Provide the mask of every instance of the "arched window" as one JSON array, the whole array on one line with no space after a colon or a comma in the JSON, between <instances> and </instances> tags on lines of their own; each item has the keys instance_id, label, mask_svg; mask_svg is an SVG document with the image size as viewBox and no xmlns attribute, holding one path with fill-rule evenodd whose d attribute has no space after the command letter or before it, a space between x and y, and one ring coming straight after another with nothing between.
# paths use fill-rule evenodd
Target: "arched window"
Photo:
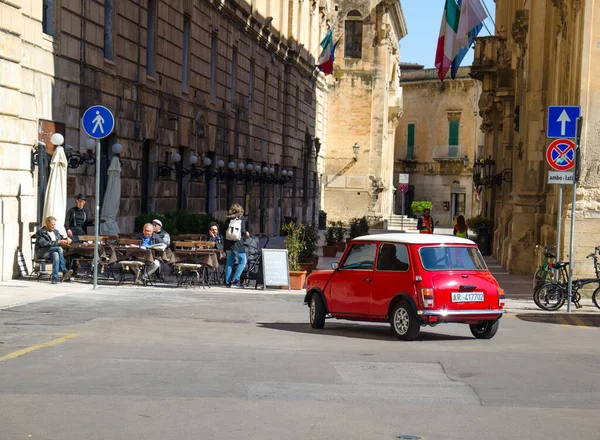
<instances>
[{"instance_id":1,"label":"arched window","mask_svg":"<svg viewBox=\"0 0 600 440\"><path fill-rule=\"evenodd\" d=\"M345 23L344 46L344 57L349 58L362 58L362 27L363 23L361 13L356 10L352 10L347 14Z\"/></svg>"}]
</instances>

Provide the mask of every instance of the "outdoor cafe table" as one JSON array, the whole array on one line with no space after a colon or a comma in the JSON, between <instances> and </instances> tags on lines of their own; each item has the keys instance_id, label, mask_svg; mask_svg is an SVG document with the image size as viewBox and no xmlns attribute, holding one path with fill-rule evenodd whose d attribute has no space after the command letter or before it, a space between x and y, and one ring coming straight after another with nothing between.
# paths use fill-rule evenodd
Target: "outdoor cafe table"
<instances>
[{"instance_id":1,"label":"outdoor cafe table","mask_svg":"<svg viewBox=\"0 0 600 440\"><path fill-rule=\"evenodd\" d=\"M137 247L125 247L121 246L115 248L117 261L131 260L131 259L150 263L157 259L161 260L168 263L175 263L175 258L173 252L168 248L163 250L155 249L144 249Z\"/></svg>"},{"instance_id":2,"label":"outdoor cafe table","mask_svg":"<svg viewBox=\"0 0 600 440\"><path fill-rule=\"evenodd\" d=\"M80 257L92 259L94 258L94 244L72 244L70 245L65 245L61 246L63 249L63 253L66 259L71 259L75 257ZM117 261L117 256L114 247L105 245L99 245L98 248L100 264L111 264Z\"/></svg>"},{"instance_id":3,"label":"outdoor cafe table","mask_svg":"<svg viewBox=\"0 0 600 440\"><path fill-rule=\"evenodd\" d=\"M181 263L202 264L208 267L215 269L219 267L219 260L223 259L225 255L224 251L213 249L199 249L195 250L175 250L175 260L177 263Z\"/></svg>"}]
</instances>

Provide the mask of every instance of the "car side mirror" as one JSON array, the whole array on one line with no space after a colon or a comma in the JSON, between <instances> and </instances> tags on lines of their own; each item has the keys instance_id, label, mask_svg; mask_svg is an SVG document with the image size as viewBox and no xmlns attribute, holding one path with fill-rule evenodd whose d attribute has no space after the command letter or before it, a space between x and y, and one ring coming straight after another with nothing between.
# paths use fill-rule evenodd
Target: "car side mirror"
<instances>
[{"instance_id":1,"label":"car side mirror","mask_svg":"<svg viewBox=\"0 0 600 440\"><path fill-rule=\"evenodd\" d=\"M339 264L338 262L335 262L331 263L331 268L334 270L338 270L339 268Z\"/></svg>"}]
</instances>

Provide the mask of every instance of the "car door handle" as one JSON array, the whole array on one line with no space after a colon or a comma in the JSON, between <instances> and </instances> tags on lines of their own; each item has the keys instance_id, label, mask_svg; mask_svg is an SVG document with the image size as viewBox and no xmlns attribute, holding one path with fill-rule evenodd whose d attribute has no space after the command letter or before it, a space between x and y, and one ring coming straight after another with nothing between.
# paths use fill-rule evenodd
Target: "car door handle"
<instances>
[{"instance_id":1,"label":"car door handle","mask_svg":"<svg viewBox=\"0 0 600 440\"><path fill-rule=\"evenodd\" d=\"M365 277L364 282L370 282L373 281L369 278L366 278Z\"/></svg>"}]
</instances>

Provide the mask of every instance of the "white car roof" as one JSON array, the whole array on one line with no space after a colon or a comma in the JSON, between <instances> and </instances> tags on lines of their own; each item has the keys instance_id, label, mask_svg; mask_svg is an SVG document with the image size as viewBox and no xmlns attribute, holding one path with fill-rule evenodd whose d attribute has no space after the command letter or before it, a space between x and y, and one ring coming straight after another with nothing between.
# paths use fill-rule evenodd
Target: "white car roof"
<instances>
[{"instance_id":1,"label":"white car roof","mask_svg":"<svg viewBox=\"0 0 600 440\"><path fill-rule=\"evenodd\" d=\"M382 241L395 243L418 244L452 244L471 245L476 244L471 240L448 235L434 234L400 233L386 233L384 234L376 234L363 236L355 238L354 241Z\"/></svg>"}]
</instances>

